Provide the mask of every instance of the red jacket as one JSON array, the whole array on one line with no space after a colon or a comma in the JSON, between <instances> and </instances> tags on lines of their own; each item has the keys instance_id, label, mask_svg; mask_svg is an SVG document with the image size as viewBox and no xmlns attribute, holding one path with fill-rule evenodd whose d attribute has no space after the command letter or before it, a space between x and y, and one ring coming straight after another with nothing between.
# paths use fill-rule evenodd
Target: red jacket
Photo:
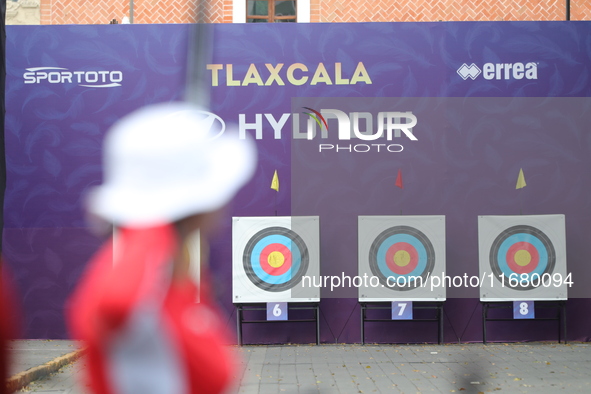
<instances>
[{"instance_id":1,"label":"red jacket","mask_svg":"<svg viewBox=\"0 0 591 394\"><path fill-rule=\"evenodd\" d=\"M0 384L0 394L5 394L9 392L5 383L9 377L9 367L11 360L11 355L8 348L8 341L12 339L16 339L21 318L20 310L16 305L15 293L9 281L9 276L3 268L0 261L0 380L3 384Z\"/></svg>"},{"instance_id":2,"label":"red jacket","mask_svg":"<svg viewBox=\"0 0 591 394\"><path fill-rule=\"evenodd\" d=\"M87 348L87 365L90 389L97 394L118 394L137 393L148 394L219 393L227 389L231 379L233 363L229 348L225 344L225 328L202 285L199 304L197 301L197 287L191 280L171 281L171 264L178 240L171 224L144 229L122 229L119 235L116 249L117 257L113 260L113 246L109 241L91 261L71 301L69 316L70 327L74 337L85 341Z\"/></svg>"}]
</instances>

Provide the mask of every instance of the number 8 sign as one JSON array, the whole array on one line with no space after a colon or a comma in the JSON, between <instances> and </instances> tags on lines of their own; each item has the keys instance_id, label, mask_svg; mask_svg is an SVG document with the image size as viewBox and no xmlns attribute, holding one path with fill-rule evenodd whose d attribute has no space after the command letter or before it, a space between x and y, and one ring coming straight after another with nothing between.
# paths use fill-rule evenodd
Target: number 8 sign
<instances>
[{"instance_id":1,"label":"number 8 sign","mask_svg":"<svg viewBox=\"0 0 591 394\"><path fill-rule=\"evenodd\" d=\"M513 315L514 319L534 319L535 315L534 302L532 301L513 301Z\"/></svg>"}]
</instances>

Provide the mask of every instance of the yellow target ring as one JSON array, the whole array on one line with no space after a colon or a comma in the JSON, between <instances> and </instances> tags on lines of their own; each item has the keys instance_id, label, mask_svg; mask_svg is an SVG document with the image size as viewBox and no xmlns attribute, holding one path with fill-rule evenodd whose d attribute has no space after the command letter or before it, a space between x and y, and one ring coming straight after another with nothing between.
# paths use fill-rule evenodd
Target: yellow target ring
<instances>
[{"instance_id":1,"label":"yellow target ring","mask_svg":"<svg viewBox=\"0 0 591 394\"><path fill-rule=\"evenodd\" d=\"M411 258L410 254L407 251L403 250L399 250L394 254L393 259L395 264L401 267L403 267L407 266L410 262Z\"/></svg>"},{"instance_id":2,"label":"yellow target ring","mask_svg":"<svg viewBox=\"0 0 591 394\"><path fill-rule=\"evenodd\" d=\"M515 253L514 258L515 263L520 266L527 266L531 261L532 257L528 250L520 250Z\"/></svg>"},{"instance_id":3,"label":"yellow target ring","mask_svg":"<svg viewBox=\"0 0 591 394\"><path fill-rule=\"evenodd\" d=\"M274 268L276 268L280 267L284 264L285 260L285 258L283 254L277 251L273 251L268 255L268 259L267 260L270 266Z\"/></svg>"}]
</instances>

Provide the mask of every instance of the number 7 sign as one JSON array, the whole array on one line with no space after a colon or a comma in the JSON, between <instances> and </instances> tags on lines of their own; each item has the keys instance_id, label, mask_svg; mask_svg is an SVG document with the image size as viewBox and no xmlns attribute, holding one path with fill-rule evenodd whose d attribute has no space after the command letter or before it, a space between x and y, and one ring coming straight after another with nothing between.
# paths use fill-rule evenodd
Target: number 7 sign
<instances>
[{"instance_id":1,"label":"number 7 sign","mask_svg":"<svg viewBox=\"0 0 591 394\"><path fill-rule=\"evenodd\" d=\"M392 304L392 320L413 320L413 308L412 301L406 301L402 302L398 301L394 301Z\"/></svg>"}]
</instances>

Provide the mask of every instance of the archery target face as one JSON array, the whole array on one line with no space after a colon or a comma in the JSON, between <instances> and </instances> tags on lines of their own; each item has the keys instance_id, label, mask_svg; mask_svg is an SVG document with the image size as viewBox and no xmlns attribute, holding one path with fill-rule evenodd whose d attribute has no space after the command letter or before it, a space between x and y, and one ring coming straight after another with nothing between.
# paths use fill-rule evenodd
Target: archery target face
<instances>
[{"instance_id":1,"label":"archery target face","mask_svg":"<svg viewBox=\"0 0 591 394\"><path fill-rule=\"evenodd\" d=\"M285 227L276 226L262 229L250 238L243 253L243 267L250 281L259 288L265 291L280 292L293 288L307 271L309 263L309 253L306 245L297 233Z\"/></svg>"},{"instance_id":2,"label":"archery target face","mask_svg":"<svg viewBox=\"0 0 591 394\"><path fill-rule=\"evenodd\" d=\"M552 275L558 275L562 278L566 279L565 222L564 215L536 215L534 216L479 216L479 236L480 276L487 278L480 289L481 300L553 300L566 299L566 285L557 284Z\"/></svg>"},{"instance_id":3,"label":"archery target face","mask_svg":"<svg viewBox=\"0 0 591 394\"><path fill-rule=\"evenodd\" d=\"M306 288L301 284L304 276L311 277L319 275L319 217L235 217L233 223L233 303L319 301L319 288Z\"/></svg>"},{"instance_id":4,"label":"archery target face","mask_svg":"<svg viewBox=\"0 0 591 394\"><path fill-rule=\"evenodd\" d=\"M446 298L445 287L435 287L431 290L430 277L445 275L445 216L360 216L358 220L359 256L359 277L370 276L372 279L359 288L359 301L434 300L440 301Z\"/></svg>"}]
</instances>

